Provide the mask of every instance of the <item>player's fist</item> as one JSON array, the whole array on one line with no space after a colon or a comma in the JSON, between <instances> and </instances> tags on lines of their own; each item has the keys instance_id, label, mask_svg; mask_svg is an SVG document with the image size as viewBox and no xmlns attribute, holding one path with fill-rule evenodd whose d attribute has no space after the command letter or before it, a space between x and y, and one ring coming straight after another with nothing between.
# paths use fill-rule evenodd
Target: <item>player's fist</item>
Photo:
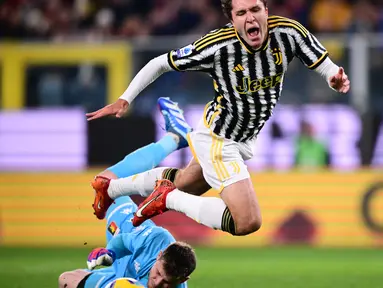
<instances>
[{"instance_id":1,"label":"player's fist","mask_svg":"<svg viewBox=\"0 0 383 288\"><path fill-rule=\"evenodd\" d=\"M96 111L89 113L86 114L87 119L88 121L112 115L113 116L117 116L115 117L120 118L127 112L129 105L129 104L126 100L120 99L117 100L117 101L112 104L110 104Z\"/></svg>"},{"instance_id":2,"label":"player's fist","mask_svg":"<svg viewBox=\"0 0 383 288\"><path fill-rule=\"evenodd\" d=\"M114 261L116 256L114 251L104 248L95 248L89 255L88 257L87 264L89 270L92 270L98 266L108 266L112 265Z\"/></svg>"},{"instance_id":3,"label":"player's fist","mask_svg":"<svg viewBox=\"0 0 383 288\"><path fill-rule=\"evenodd\" d=\"M340 67L337 74L331 77L330 76L329 82L330 86L335 90L341 93L346 93L349 91L350 87L350 82L347 75L342 67Z\"/></svg>"}]
</instances>

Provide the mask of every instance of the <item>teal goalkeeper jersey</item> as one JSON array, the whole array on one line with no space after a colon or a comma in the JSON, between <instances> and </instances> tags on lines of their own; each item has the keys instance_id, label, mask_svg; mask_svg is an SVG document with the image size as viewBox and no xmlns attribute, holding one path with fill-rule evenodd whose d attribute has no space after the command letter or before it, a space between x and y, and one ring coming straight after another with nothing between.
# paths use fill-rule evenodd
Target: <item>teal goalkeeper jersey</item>
<instances>
[{"instance_id":1,"label":"teal goalkeeper jersey","mask_svg":"<svg viewBox=\"0 0 383 288\"><path fill-rule=\"evenodd\" d=\"M146 286L147 285L149 273L157 258L159 252L165 250L171 243L176 242L174 238L166 229L157 226L150 220L148 220L138 227L133 227L131 220L137 207L129 197L119 197L115 202L108 210L107 217L107 237L108 243L106 248L112 250L116 253L117 258L113 265L115 273L115 278L127 277L136 279ZM186 288L188 284L184 283L178 286L180 288Z\"/></svg>"}]
</instances>

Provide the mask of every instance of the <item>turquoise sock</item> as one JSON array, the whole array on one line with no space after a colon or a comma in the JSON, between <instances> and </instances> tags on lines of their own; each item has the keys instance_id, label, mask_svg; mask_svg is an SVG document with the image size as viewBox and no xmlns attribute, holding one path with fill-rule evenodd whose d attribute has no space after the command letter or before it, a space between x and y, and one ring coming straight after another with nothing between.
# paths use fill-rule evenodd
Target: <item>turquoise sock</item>
<instances>
[{"instance_id":1,"label":"turquoise sock","mask_svg":"<svg viewBox=\"0 0 383 288\"><path fill-rule=\"evenodd\" d=\"M168 155L177 150L177 144L173 137L169 135L166 135L156 143L152 143L137 150L127 155L123 160L112 166L107 169L115 174L119 178L127 177L150 170L159 165L160 162L165 159Z\"/></svg>"}]
</instances>

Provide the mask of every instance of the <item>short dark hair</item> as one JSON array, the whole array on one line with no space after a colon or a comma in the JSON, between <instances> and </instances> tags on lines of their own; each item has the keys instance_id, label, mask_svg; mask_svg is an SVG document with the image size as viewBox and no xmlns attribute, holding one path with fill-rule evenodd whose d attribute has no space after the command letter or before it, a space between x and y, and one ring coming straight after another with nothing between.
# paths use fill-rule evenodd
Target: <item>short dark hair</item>
<instances>
[{"instance_id":1,"label":"short dark hair","mask_svg":"<svg viewBox=\"0 0 383 288\"><path fill-rule=\"evenodd\" d=\"M182 278L182 279L187 277L195 270L196 266L196 257L195 253L193 249L189 244L182 242L176 241L178 242L173 243L166 248L163 252L160 258L163 262L165 272L167 276L174 278Z\"/></svg>"},{"instance_id":2,"label":"short dark hair","mask_svg":"<svg viewBox=\"0 0 383 288\"><path fill-rule=\"evenodd\" d=\"M221 5L224 15L230 20L232 20L232 14L231 16L232 6L232 0L221 0ZM261 0L264 4L265 8L267 8L267 0Z\"/></svg>"}]
</instances>

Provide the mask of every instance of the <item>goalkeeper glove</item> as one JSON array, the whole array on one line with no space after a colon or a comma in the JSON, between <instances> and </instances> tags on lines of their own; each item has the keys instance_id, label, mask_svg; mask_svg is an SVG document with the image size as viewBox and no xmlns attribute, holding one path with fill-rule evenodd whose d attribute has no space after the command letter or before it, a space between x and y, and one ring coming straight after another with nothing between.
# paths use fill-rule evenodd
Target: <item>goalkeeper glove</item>
<instances>
[{"instance_id":1,"label":"goalkeeper glove","mask_svg":"<svg viewBox=\"0 0 383 288\"><path fill-rule=\"evenodd\" d=\"M108 266L112 265L116 257L116 253L112 251L105 248L95 248L89 255L88 257L87 264L89 270L93 270L95 267L100 266Z\"/></svg>"}]
</instances>

